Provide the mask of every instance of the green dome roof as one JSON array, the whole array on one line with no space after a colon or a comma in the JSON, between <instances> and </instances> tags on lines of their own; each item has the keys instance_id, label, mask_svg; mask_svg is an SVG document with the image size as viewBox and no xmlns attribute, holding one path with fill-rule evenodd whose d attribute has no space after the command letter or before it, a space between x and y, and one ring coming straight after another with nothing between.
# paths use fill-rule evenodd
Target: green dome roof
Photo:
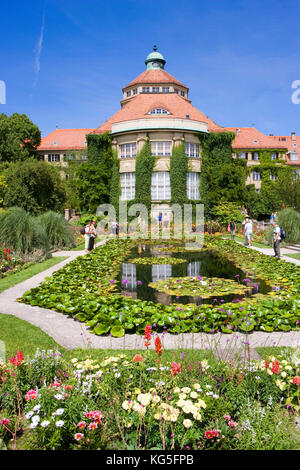
<instances>
[{"instance_id":1,"label":"green dome roof","mask_svg":"<svg viewBox=\"0 0 300 470\"><path fill-rule=\"evenodd\" d=\"M157 53L157 49L156 44L153 48L153 52L152 52L148 55L146 60L145 63L147 67L147 71L149 69L164 69L164 66L166 62L162 54L158 52Z\"/></svg>"}]
</instances>

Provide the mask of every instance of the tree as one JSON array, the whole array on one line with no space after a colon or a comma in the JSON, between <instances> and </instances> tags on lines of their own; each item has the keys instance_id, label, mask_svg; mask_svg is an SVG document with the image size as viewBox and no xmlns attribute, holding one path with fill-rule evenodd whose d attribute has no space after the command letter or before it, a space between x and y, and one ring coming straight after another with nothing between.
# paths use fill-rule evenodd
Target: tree
<instances>
[{"instance_id":1,"label":"tree","mask_svg":"<svg viewBox=\"0 0 300 470\"><path fill-rule=\"evenodd\" d=\"M38 127L29 119L27 115L15 113L10 116L3 114L0 115L0 161L5 161L10 162L22 160L23 161L36 155L35 153L36 149L40 144L41 138L41 133Z\"/></svg>"},{"instance_id":2,"label":"tree","mask_svg":"<svg viewBox=\"0 0 300 470\"><path fill-rule=\"evenodd\" d=\"M78 194L80 209L89 212L95 213L97 208L100 204L109 202L110 190L111 168L109 172L102 164L96 165L86 162L88 163L83 163L76 169L76 183Z\"/></svg>"},{"instance_id":3,"label":"tree","mask_svg":"<svg viewBox=\"0 0 300 470\"><path fill-rule=\"evenodd\" d=\"M66 198L64 187L58 170L54 167L43 161L38 161L34 159L29 159L23 162L10 163L4 171L3 175L5 180L6 186L3 196L3 203L4 207L10 207L15 206L23 208L27 211L34 214L38 214L47 210L53 210L58 212L62 212Z\"/></svg>"}]
</instances>

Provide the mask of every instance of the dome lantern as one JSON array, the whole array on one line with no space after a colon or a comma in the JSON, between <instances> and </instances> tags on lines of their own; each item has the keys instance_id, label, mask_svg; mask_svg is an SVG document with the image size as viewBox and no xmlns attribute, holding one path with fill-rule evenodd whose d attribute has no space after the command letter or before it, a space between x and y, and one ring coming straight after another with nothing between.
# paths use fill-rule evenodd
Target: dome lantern
<instances>
[{"instance_id":1,"label":"dome lantern","mask_svg":"<svg viewBox=\"0 0 300 470\"><path fill-rule=\"evenodd\" d=\"M158 52L157 51L157 47L158 46L154 45L153 50L147 57L146 61L145 62L146 66L146 70L155 69L164 69L164 66L166 62L163 56Z\"/></svg>"}]
</instances>

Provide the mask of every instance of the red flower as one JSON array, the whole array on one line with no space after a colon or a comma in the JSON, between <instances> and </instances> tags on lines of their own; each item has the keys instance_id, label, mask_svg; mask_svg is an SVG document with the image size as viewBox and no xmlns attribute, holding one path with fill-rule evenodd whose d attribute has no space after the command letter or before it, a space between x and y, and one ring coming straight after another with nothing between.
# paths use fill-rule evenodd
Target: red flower
<instances>
[{"instance_id":1,"label":"red flower","mask_svg":"<svg viewBox=\"0 0 300 470\"><path fill-rule=\"evenodd\" d=\"M162 354L162 345L159 337L157 336L155 340L155 348L156 352L160 357Z\"/></svg>"},{"instance_id":2,"label":"red flower","mask_svg":"<svg viewBox=\"0 0 300 470\"><path fill-rule=\"evenodd\" d=\"M150 325L146 325L145 330L145 339L144 343L147 348L150 346L151 342L151 329Z\"/></svg>"},{"instance_id":3,"label":"red flower","mask_svg":"<svg viewBox=\"0 0 300 470\"><path fill-rule=\"evenodd\" d=\"M205 436L207 439L211 439L215 437L218 437L219 436L219 432L215 430L209 430L205 432Z\"/></svg>"},{"instance_id":4,"label":"red flower","mask_svg":"<svg viewBox=\"0 0 300 470\"><path fill-rule=\"evenodd\" d=\"M136 354L133 358L133 362L143 362L143 358L140 354Z\"/></svg>"},{"instance_id":5,"label":"red flower","mask_svg":"<svg viewBox=\"0 0 300 470\"><path fill-rule=\"evenodd\" d=\"M293 384L297 385L298 387L300 384L300 377L299 376L295 376L293 379Z\"/></svg>"},{"instance_id":6,"label":"red flower","mask_svg":"<svg viewBox=\"0 0 300 470\"><path fill-rule=\"evenodd\" d=\"M172 368L172 372L171 373L173 377L174 375L179 373L180 371L180 364L172 362L171 364Z\"/></svg>"},{"instance_id":7,"label":"red flower","mask_svg":"<svg viewBox=\"0 0 300 470\"><path fill-rule=\"evenodd\" d=\"M13 364L17 366L20 366L22 363L24 359L24 357L22 352L21 350L17 352L16 356L9 358L9 361Z\"/></svg>"},{"instance_id":8,"label":"red flower","mask_svg":"<svg viewBox=\"0 0 300 470\"><path fill-rule=\"evenodd\" d=\"M265 361L265 368L268 368L270 364L270 362L269 361Z\"/></svg>"},{"instance_id":9,"label":"red flower","mask_svg":"<svg viewBox=\"0 0 300 470\"><path fill-rule=\"evenodd\" d=\"M272 362L272 367L271 371L276 374L278 374L280 366L279 361L275 360L275 362Z\"/></svg>"}]
</instances>

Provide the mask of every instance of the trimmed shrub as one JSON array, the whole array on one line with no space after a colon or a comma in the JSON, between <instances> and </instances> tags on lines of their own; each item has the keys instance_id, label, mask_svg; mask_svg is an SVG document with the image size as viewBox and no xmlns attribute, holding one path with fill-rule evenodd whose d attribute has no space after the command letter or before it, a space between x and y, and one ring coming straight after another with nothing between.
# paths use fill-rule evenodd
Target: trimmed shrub
<instances>
[{"instance_id":1,"label":"trimmed shrub","mask_svg":"<svg viewBox=\"0 0 300 470\"><path fill-rule=\"evenodd\" d=\"M300 241L300 213L292 208L286 208L278 213L278 222L279 226L283 228L286 233L286 237L285 242L290 243L296 243Z\"/></svg>"}]
</instances>

